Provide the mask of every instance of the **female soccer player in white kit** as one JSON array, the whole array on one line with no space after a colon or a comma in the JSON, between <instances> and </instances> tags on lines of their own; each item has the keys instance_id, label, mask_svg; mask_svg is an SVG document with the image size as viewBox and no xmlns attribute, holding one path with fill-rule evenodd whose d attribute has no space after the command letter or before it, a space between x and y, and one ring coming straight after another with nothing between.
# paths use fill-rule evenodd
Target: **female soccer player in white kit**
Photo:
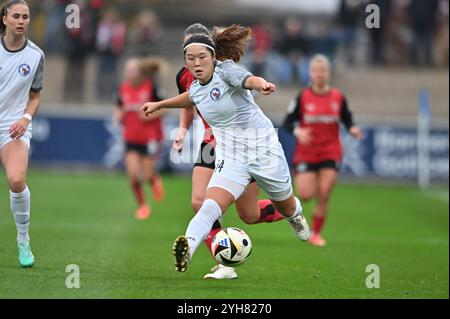
<instances>
[{"instance_id":1,"label":"female soccer player in white kit","mask_svg":"<svg viewBox=\"0 0 450 319\"><path fill-rule=\"evenodd\" d=\"M33 43L25 37L30 21L29 7L24 0L11 0L4 3L1 9L0 35L1 39L0 52L0 158L5 171L10 191L10 205L16 225L18 234L17 238L19 253L19 262L22 267L32 267L34 263L34 257L31 251L28 234L30 217L30 192L26 184L26 180L31 134L31 121L38 109L40 101L40 93L42 86L44 63L44 53Z\"/></svg>"},{"instance_id":2,"label":"female soccer player in white kit","mask_svg":"<svg viewBox=\"0 0 450 319\"><path fill-rule=\"evenodd\" d=\"M192 206L196 214L203 203L206 190L215 168L215 152L214 150L216 142L212 130L202 118L205 131L199 153L192 172ZM255 224L265 222L276 222L285 218L275 210L270 200L266 199L257 200L260 192L255 180L253 178L245 192L236 200L235 204L236 210L241 220L248 224ZM221 42L225 40L235 43L232 51L224 51L225 55L216 55L216 59L220 61L231 59L238 64L242 55L235 53L246 48L251 39L251 29L236 25L228 28L226 34L222 34L221 29L215 27L212 33L202 24L197 23L188 27L184 32L184 43L192 36L196 34L210 35L214 42ZM186 133L193 121L195 112L194 108L185 108L180 111L179 131L173 145L175 150L181 151ZM235 268L220 264L216 264L204 278L225 279L232 279L239 278ZM191 84L195 79L185 64L177 75L177 85L180 94L188 91ZM218 219L213 225L208 235L204 241L212 255L212 241L215 236L223 227ZM199 118L201 115L197 110Z\"/></svg>"},{"instance_id":3,"label":"female soccer player in white kit","mask_svg":"<svg viewBox=\"0 0 450 319\"><path fill-rule=\"evenodd\" d=\"M235 50L234 54L243 55L243 50L236 50L237 46L231 42L216 43L207 35L194 35L184 43L185 63L196 79L192 84L188 92L167 100L146 103L142 108L146 115L163 108L183 108L196 106L212 129L217 142L216 151L216 167L209 183L203 204L188 226L185 236L180 236L175 240L173 249L176 260L176 269L181 272L186 271L194 252L211 229L212 225L232 203L241 196L252 178L256 179L257 185L266 192L275 207L287 220L298 237L304 241L309 240L309 228L303 215L300 202L293 194L289 168L275 130L272 123L263 113L255 102L250 90L257 90L266 96L275 91L275 85L242 69L231 60L220 62L216 60L216 55ZM224 29L225 34L230 29Z\"/></svg>"}]
</instances>

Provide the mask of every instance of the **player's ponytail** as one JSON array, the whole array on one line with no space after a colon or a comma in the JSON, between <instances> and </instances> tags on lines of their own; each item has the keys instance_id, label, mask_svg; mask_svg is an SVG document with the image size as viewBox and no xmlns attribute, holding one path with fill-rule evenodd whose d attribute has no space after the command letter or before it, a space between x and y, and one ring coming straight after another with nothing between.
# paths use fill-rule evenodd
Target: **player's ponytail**
<instances>
[{"instance_id":1,"label":"player's ponytail","mask_svg":"<svg viewBox=\"0 0 450 319\"><path fill-rule=\"evenodd\" d=\"M222 30L222 29L215 27L213 31L212 38L215 44L216 56L216 60L222 61L230 59L237 63L239 62L244 54L247 44L250 42L252 33L250 28L241 26L242 25L233 24L233 25Z\"/></svg>"},{"instance_id":2,"label":"player's ponytail","mask_svg":"<svg viewBox=\"0 0 450 319\"><path fill-rule=\"evenodd\" d=\"M8 12L9 9L14 5L18 4L22 4L28 7L28 5L26 1L24 0L6 0L0 7L0 35L3 35L6 31L6 26L3 22L3 17L7 16Z\"/></svg>"}]
</instances>

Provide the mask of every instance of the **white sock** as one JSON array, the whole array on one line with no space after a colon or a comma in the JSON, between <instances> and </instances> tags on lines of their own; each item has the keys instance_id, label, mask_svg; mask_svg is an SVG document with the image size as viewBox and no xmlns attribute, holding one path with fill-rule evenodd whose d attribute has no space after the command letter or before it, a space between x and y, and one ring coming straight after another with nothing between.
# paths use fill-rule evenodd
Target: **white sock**
<instances>
[{"instance_id":1,"label":"white sock","mask_svg":"<svg viewBox=\"0 0 450 319\"><path fill-rule=\"evenodd\" d=\"M208 234L209 233L214 222L222 216L222 212L217 202L211 199L205 200L200 209L194 217L190 222L187 228L185 237L188 239L190 257L192 257L195 251Z\"/></svg>"},{"instance_id":2,"label":"white sock","mask_svg":"<svg viewBox=\"0 0 450 319\"><path fill-rule=\"evenodd\" d=\"M18 234L17 239L18 242L28 241L30 240L28 232L29 228L30 214L30 193L27 185L24 190L20 193L14 193L10 190L10 206L15 222Z\"/></svg>"},{"instance_id":3,"label":"white sock","mask_svg":"<svg viewBox=\"0 0 450 319\"><path fill-rule=\"evenodd\" d=\"M301 214L302 214L302 208L300 200L296 197L294 197L296 203L296 207L294 213L291 217L285 217L288 221L293 219Z\"/></svg>"}]
</instances>

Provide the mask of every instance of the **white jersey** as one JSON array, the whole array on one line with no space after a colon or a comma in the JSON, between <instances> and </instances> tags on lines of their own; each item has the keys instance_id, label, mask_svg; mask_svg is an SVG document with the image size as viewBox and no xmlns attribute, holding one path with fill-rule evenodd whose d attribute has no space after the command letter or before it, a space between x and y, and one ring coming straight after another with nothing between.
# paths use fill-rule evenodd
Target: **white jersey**
<instances>
[{"instance_id":1,"label":"white jersey","mask_svg":"<svg viewBox=\"0 0 450 319\"><path fill-rule=\"evenodd\" d=\"M217 141L216 154L216 159L226 159L242 163L246 163L254 161L262 154L269 150L278 149L278 137L272 123L261 110L255 102L250 90L244 88L245 80L253 75L230 60L222 62L217 62L213 76L210 82L203 85L197 80L192 83L189 90L190 98L196 106L202 116L210 126Z\"/></svg>"},{"instance_id":2,"label":"white jersey","mask_svg":"<svg viewBox=\"0 0 450 319\"><path fill-rule=\"evenodd\" d=\"M43 51L27 38L24 45L21 49L15 51L11 51L6 48L3 37L1 37L0 54L0 132L4 132L9 131L10 126L17 121L24 115L29 98L30 91L39 92L42 88L44 63L45 57ZM27 129L31 132L31 123Z\"/></svg>"}]
</instances>

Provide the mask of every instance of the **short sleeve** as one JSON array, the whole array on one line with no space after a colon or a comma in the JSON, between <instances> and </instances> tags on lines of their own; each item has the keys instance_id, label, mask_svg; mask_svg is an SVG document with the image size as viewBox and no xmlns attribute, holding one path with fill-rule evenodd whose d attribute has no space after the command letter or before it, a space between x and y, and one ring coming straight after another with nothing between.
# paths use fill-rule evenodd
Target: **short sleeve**
<instances>
[{"instance_id":1,"label":"short sleeve","mask_svg":"<svg viewBox=\"0 0 450 319\"><path fill-rule=\"evenodd\" d=\"M188 95L190 100L195 104L195 103L191 94L191 88L189 88L187 89Z\"/></svg>"},{"instance_id":2,"label":"short sleeve","mask_svg":"<svg viewBox=\"0 0 450 319\"><path fill-rule=\"evenodd\" d=\"M234 87L239 87L245 89L245 83L247 79L253 75L253 74L241 67L237 65L234 61L230 60L226 60L218 65L218 72L222 79L230 85Z\"/></svg>"},{"instance_id":3,"label":"short sleeve","mask_svg":"<svg viewBox=\"0 0 450 319\"><path fill-rule=\"evenodd\" d=\"M41 55L41 58L39 62L38 67L35 73L31 87L31 91L34 92L39 92L42 90L43 86L43 82L44 66L45 59L43 55Z\"/></svg>"}]
</instances>

